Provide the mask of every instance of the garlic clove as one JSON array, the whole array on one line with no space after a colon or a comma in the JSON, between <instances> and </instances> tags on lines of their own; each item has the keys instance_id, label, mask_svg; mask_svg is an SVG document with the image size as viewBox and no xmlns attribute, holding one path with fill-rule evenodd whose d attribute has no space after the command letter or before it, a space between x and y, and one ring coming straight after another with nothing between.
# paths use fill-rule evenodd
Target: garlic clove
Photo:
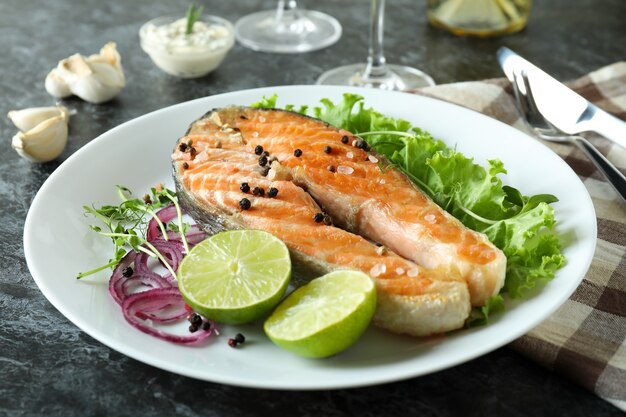
<instances>
[{"instance_id":1,"label":"garlic clove","mask_svg":"<svg viewBox=\"0 0 626 417\"><path fill-rule=\"evenodd\" d=\"M62 98L68 97L72 95L70 87L62 76L57 68L55 68L48 74L45 80L45 88L47 92L55 97Z\"/></svg>"},{"instance_id":2,"label":"garlic clove","mask_svg":"<svg viewBox=\"0 0 626 417\"><path fill-rule=\"evenodd\" d=\"M125 85L125 79L121 63L121 59L114 42L109 42L101 49L99 54L95 54L86 58L79 54L75 54L59 62L56 68L51 71L46 78L46 90L51 94L58 97L66 97L72 94L76 95L86 101L94 103L100 103L110 100L119 94L121 90Z\"/></svg>"},{"instance_id":3,"label":"garlic clove","mask_svg":"<svg viewBox=\"0 0 626 417\"><path fill-rule=\"evenodd\" d=\"M93 69L95 70L94 77L104 84L121 89L125 86L125 82L123 73L121 73L115 68L109 65L95 62L90 64Z\"/></svg>"},{"instance_id":4,"label":"garlic clove","mask_svg":"<svg viewBox=\"0 0 626 417\"><path fill-rule=\"evenodd\" d=\"M124 83L124 77L123 70L121 64L121 58L116 48L116 44L113 42L109 42L101 49L99 54L92 55L87 59L91 63L104 63L109 65L117 71L121 77L122 85L123 87Z\"/></svg>"},{"instance_id":5,"label":"garlic clove","mask_svg":"<svg viewBox=\"0 0 626 417\"><path fill-rule=\"evenodd\" d=\"M67 75L79 77L89 76L94 73L87 61L82 55L78 54L74 54L68 58L61 61L60 62L58 67L61 71L63 75Z\"/></svg>"},{"instance_id":6,"label":"garlic clove","mask_svg":"<svg viewBox=\"0 0 626 417\"><path fill-rule=\"evenodd\" d=\"M19 110L13 110L8 113L8 117L19 130L24 131L29 131L42 122L50 118L62 115L67 123L69 116L69 110L63 106L58 106L56 107L38 107Z\"/></svg>"},{"instance_id":7,"label":"garlic clove","mask_svg":"<svg viewBox=\"0 0 626 417\"><path fill-rule=\"evenodd\" d=\"M94 72L90 76L80 77L74 80L72 86L74 94L86 101L98 104L104 102L108 101L115 97L124 86L124 79L120 77L118 72L109 65L96 63L89 63Z\"/></svg>"},{"instance_id":8,"label":"garlic clove","mask_svg":"<svg viewBox=\"0 0 626 417\"><path fill-rule=\"evenodd\" d=\"M67 117L62 114L51 118L40 123L32 129L26 132L19 132L12 138L12 146L20 156L34 162L46 162L54 159L62 153L66 145L68 136L68 130Z\"/></svg>"}]
</instances>

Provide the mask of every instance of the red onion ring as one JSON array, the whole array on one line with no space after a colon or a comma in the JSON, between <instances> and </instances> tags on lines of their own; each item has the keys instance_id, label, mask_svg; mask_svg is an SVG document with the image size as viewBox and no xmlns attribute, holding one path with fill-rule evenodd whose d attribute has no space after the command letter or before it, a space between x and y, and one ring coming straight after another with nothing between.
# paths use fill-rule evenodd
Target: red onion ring
<instances>
[{"instance_id":1,"label":"red onion ring","mask_svg":"<svg viewBox=\"0 0 626 417\"><path fill-rule=\"evenodd\" d=\"M145 322L148 320L154 323L171 323L179 320L186 316L192 311L181 296L176 284L176 278L168 272L163 275L152 271L148 263L150 256L144 252L136 252L131 250L122 259L114 270L109 282L109 292L113 298L122 308L124 316L129 323L140 330L161 339L180 344L186 344L195 343L208 337L212 332L212 327L208 330L199 330L190 336L181 336L168 333L155 328ZM168 240L164 239L157 221L153 218L149 223L146 232L146 240L161 254L172 270L177 271L183 256L184 247L179 233L168 233ZM207 234L194 224L190 227L185 236L190 247L194 246L206 238ZM165 224L177 216L176 207L172 205L161 209L155 214ZM128 277L124 276L123 271L132 265L133 271L132 275ZM152 288L143 291L135 292L140 285ZM160 259L161 265L165 266Z\"/></svg>"},{"instance_id":2,"label":"red onion ring","mask_svg":"<svg viewBox=\"0 0 626 417\"><path fill-rule=\"evenodd\" d=\"M182 344L190 344L199 342L207 338L212 334L214 325L207 330L200 329L186 337L165 332L149 325L140 318L145 316L145 310L156 311L168 306L180 304L183 311L185 303L177 288L172 287L170 288L157 288L133 294L124 300L122 308L125 319L133 326L143 332L166 341Z\"/></svg>"},{"instance_id":3,"label":"red onion ring","mask_svg":"<svg viewBox=\"0 0 626 417\"><path fill-rule=\"evenodd\" d=\"M185 236L190 247L195 245L206 239L207 233L202 230L195 224L190 227Z\"/></svg>"},{"instance_id":4,"label":"red onion ring","mask_svg":"<svg viewBox=\"0 0 626 417\"><path fill-rule=\"evenodd\" d=\"M146 240L150 242L151 241L157 238L162 238L162 234L158 224L156 220L153 217L148 224L146 232ZM168 222L177 216L176 206L171 205L157 211L156 214L159 219L164 224Z\"/></svg>"},{"instance_id":5,"label":"red onion ring","mask_svg":"<svg viewBox=\"0 0 626 417\"><path fill-rule=\"evenodd\" d=\"M194 224L190 228L185 235L188 241L189 245L193 246L206 238L206 232L202 231L198 226ZM152 243L155 240L164 238L156 221L153 217L148 224L146 232L146 240ZM156 212L157 217L165 224L166 223L177 217L176 206L170 205ZM171 232L168 235L168 240L181 241L180 234Z\"/></svg>"},{"instance_id":6,"label":"red onion ring","mask_svg":"<svg viewBox=\"0 0 626 417\"><path fill-rule=\"evenodd\" d=\"M150 242L163 256L174 271L177 271L179 265L182 260L184 247L180 241L170 240L165 240L161 238L150 241Z\"/></svg>"},{"instance_id":7,"label":"red onion ring","mask_svg":"<svg viewBox=\"0 0 626 417\"><path fill-rule=\"evenodd\" d=\"M117 303L121 306L123 302L124 295L119 288L120 282L126 278L123 274L123 271L132 264L136 260L137 253L133 251L129 251L120 261L114 270L109 280L109 293Z\"/></svg>"}]
</instances>

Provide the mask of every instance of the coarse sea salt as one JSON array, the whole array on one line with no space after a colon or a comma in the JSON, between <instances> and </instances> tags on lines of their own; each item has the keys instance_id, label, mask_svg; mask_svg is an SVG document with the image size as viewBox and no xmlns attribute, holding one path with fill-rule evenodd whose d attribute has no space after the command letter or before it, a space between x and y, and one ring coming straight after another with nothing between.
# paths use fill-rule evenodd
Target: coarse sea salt
<instances>
[{"instance_id":1,"label":"coarse sea salt","mask_svg":"<svg viewBox=\"0 0 626 417\"><path fill-rule=\"evenodd\" d=\"M207 160L208 160L208 154L206 150L201 151L203 152L198 153L194 159L197 162L203 162Z\"/></svg>"},{"instance_id":2,"label":"coarse sea salt","mask_svg":"<svg viewBox=\"0 0 626 417\"><path fill-rule=\"evenodd\" d=\"M386 265L384 264L376 264L371 268L369 272L372 277L377 277L386 272Z\"/></svg>"},{"instance_id":3,"label":"coarse sea salt","mask_svg":"<svg viewBox=\"0 0 626 417\"><path fill-rule=\"evenodd\" d=\"M436 223L436 217L435 215L431 213L432 214L427 214L424 218L425 221L432 224Z\"/></svg>"},{"instance_id":4,"label":"coarse sea salt","mask_svg":"<svg viewBox=\"0 0 626 417\"><path fill-rule=\"evenodd\" d=\"M342 174L349 175L353 173L354 171L353 167L345 166L339 165L336 170L337 172Z\"/></svg>"},{"instance_id":5,"label":"coarse sea salt","mask_svg":"<svg viewBox=\"0 0 626 417\"><path fill-rule=\"evenodd\" d=\"M351 152L347 152L346 155L347 158L352 159L354 156L355 155Z\"/></svg>"},{"instance_id":6,"label":"coarse sea salt","mask_svg":"<svg viewBox=\"0 0 626 417\"><path fill-rule=\"evenodd\" d=\"M368 160L373 163L377 163L379 160L375 157L372 155L368 155Z\"/></svg>"},{"instance_id":7,"label":"coarse sea salt","mask_svg":"<svg viewBox=\"0 0 626 417\"><path fill-rule=\"evenodd\" d=\"M404 268L399 267L395 269L396 274L399 275L403 275L405 272Z\"/></svg>"},{"instance_id":8,"label":"coarse sea salt","mask_svg":"<svg viewBox=\"0 0 626 417\"><path fill-rule=\"evenodd\" d=\"M419 273L419 272L418 268L414 267L410 269L409 269L407 273L408 276L411 277L416 277Z\"/></svg>"}]
</instances>

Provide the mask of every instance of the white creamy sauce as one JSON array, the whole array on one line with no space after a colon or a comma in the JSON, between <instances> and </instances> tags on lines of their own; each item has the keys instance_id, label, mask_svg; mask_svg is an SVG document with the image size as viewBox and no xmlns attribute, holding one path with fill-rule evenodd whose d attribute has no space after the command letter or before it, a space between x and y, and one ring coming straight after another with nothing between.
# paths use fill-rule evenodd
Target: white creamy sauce
<instances>
[{"instance_id":1,"label":"white creamy sauce","mask_svg":"<svg viewBox=\"0 0 626 417\"><path fill-rule=\"evenodd\" d=\"M187 35L186 30L187 21L184 17L169 24L157 26L152 24L148 25L146 29L146 40L152 44L158 44L168 51L174 53L190 53L202 51L212 51L227 47L229 40L229 30L223 26L198 21L194 23L192 33Z\"/></svg>"}]
</instances>

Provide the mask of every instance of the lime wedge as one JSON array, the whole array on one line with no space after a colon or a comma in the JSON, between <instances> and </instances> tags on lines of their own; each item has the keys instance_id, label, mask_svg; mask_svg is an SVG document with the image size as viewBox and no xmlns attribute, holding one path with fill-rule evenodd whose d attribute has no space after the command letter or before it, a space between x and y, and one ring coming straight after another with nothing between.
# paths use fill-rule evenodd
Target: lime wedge
<instances>
[{"instance_id":1,"label":"lime wedge","mask_svg":"<svg viewBox=\"0 0 626 417\"><path fill-rule=\"evenodd\" d=\"M178 286L183 297L193 309L207 318L223 324L236 324L250 322L265 316L277 305L287 289L291 274L291 264L288 249L283 242L268 232L257 230L233 230L215 234L194 247L181 262L178 272Z\"/></svg>"},{"instance_id":2,"label":"lime wedge","mask_svg":"<svg viewBox=\"0 0 626 417\"><path fill-rule=\"evenodd\" d=\"M374 284L369 276L361 272L349 270L341 270L332 272L314 280L290 294L276 309L264 324L265 333L277 345L289 351L305 357L318 358L331 356L344 350L355 343L370 323L376 307L376 293Z\"/></svg>"}]
</instances>

